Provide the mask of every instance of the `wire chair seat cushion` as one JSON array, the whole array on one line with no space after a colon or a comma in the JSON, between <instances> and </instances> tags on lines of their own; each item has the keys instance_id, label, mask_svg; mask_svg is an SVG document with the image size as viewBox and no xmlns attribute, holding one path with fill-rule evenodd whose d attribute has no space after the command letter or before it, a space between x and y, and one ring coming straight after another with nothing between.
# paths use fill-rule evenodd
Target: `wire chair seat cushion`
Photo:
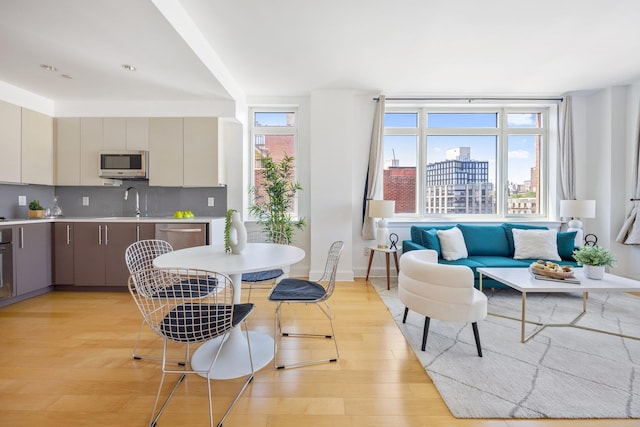
<instances>
[{"instance_id":1,"label":"wire chair seat cushion","mask_svg":"<svg viewBox=\"0 0 640 427\"><path fill-rule=\"evenodd\" d=\"M275 269L271 270L247 273L242 274L242 282L249 282L253 283L258 282L272 280L277 278L283 275L284 271L281 269Z\"/></svg>"},{"instance_id":2,"label":"wire chair seat cushion","mask_svg":"<svg viewBox=\"0 0 640 427\"><path fill-rule=\"evenodd\" d=\"M323 286L316 282L301 279L287 278L278 283L269 296L269 301L318 301L324 299L327 295L326 290Z\"/></svg>"},{"instance_id":3,"label":"wire chair seat cushion","mask_svg":"<svg viewBox=\"0 0 640 427\"><path fill-rule=\"evenodd\" d=\"M184 295L188 295L191 297L203 297L215 291L217 284L217 279L213 278L209 278L207 279L193 279L185 280L170 286L159 289L151 295L154 297L161 298L175 298Z\"/></svg>"},{"instance_id":4,"label":"wire chair seat cushion","mask_svg":"<svg viewBox=\"0 0 640 427\"><path fill-rule=\"evenodd\" d=\"M250 314L254 307L252 303L233 305L211 304L186 304L175 307L166 314L159 328L160 332L169 339L178 342L198 342L210 340L226 333L241 322Z\"/></svg>"}]
</instances>

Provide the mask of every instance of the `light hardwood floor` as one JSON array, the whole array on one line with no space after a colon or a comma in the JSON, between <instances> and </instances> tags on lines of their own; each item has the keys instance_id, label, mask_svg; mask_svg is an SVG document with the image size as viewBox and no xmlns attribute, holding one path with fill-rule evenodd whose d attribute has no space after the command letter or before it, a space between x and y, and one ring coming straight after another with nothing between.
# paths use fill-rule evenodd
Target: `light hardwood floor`
<instances>
[{"instance_id":1,"label":"light hardwood floor","mask_svg":"<svg viewBox=\"0 0 640 427\"><path fill-rule=\"evenodd\" d=\"M0 309L0 426L147 426L161 372L156 361L132 361L131 348L141 319L129 293L82 292L53 292ZM427 426L479 427L600 426L639 426L640 420L465 420L452 417L435 388L375 291L370 285L360 279L353 282L339 282L331 301L341 357L337 363L286 370L276 370L270 365L257 372L253 381L228 418L225 426L287 427L302 426L352 427ZM158 426L195 426L208 424L205 379L189 375L159 421ZM249 328L273 334L274 305L265 300L265 291L253 291L252 298L258 307L250 318ZM324 339L312 343L283 345L283 354L290 357L324 353L330 343ZM318 328L324 324L315 311L295 306L285 312L298 320L296 326ZM213 382L213 390L217 417L238 385L236 381ZM158 353L160 343L147 328L141 353Z\"/></svg>"}]
</instances>

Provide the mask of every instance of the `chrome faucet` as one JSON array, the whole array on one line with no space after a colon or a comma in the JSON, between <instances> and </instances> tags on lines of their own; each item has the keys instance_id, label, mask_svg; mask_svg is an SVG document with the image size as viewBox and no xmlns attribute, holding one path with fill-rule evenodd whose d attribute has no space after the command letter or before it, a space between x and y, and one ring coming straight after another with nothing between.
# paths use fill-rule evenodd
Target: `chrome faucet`
<instances>
[{"instance_id":1,"label":"chrome faucet","mask_svg":"<svg viewBox=\"0 0 640 427\"><path fill-rule=\"evenodd\" d=\"M124 201L128 199L129 191L134 189L136 198L135 201L136 217L140 217L139 199L139 195L138 191L135 187L131 186L126 189L124 197Z\"/></svg>"}]
</instances>

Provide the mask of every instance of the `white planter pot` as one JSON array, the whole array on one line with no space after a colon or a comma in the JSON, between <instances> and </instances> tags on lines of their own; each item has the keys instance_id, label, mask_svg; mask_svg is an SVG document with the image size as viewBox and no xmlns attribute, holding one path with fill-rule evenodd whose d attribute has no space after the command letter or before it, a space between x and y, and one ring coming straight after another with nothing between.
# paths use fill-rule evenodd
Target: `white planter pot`
<instances>
[{"instance_id":1,"label":"white planter pot","mask_svg":"<svg viewBox=\"0 0 640 427\"><path fill-rule=\"evenodd\" d=\"M246 246L247 240L247 232L244 224L238 212L234 212L231 217L230 226L230 244L231 250L233 254L240 254Z\"/></svg>"},{"instance_id":2,"label":"white planter pot","mask_svg":"<svg viewBox=\"0 0 640 427\"><path fill-rule=\"evenodd\" d=\"M605 266L594 266L584 265L583 267L584 273L587 278L599 280L603 279L605 268Z\"/></svg>"}]
</instances>

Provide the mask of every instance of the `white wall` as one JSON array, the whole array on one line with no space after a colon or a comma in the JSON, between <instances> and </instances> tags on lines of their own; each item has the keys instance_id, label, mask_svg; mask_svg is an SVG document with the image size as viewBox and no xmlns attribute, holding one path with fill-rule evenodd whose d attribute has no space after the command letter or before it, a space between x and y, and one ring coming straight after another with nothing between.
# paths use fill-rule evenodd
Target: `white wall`
<instances>
[{"instance_id":1,"label":"white wall","mask_svg":"<svg viewBox=\"0 0 640 427\"><path fill-rule=\"evenodd\" d=\"M596 199L596 218L584 220L585 233L593 233L598 236L598 245L612 249L619 262L611 272L640 280L640 248L616 243L615 239L631 206L630 199L633 194L633 176L632 155L634 151L637 128L638 103L640 99L640 82L633 85L607 88L594 93L574 95L574 124L576 148L576 191L578 199Z\"/></svg>"}]
</instances>

